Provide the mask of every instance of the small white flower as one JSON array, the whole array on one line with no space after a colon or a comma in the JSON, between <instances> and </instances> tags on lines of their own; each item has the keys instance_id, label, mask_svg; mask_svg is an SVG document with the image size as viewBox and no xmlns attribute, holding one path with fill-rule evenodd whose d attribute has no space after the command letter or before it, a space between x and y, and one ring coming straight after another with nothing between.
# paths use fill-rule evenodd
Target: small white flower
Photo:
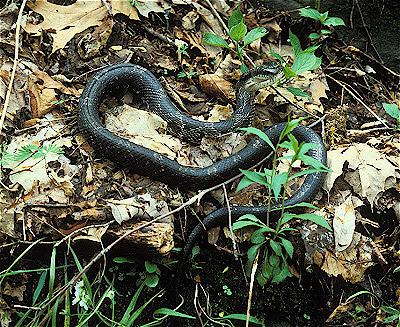
<instances>
[{"instance_id":1,"label":"small white flower","mask_svg":"<svg viewBox=\"0 0 400 327\"><path fill-rule=\"evenodd\" d=\"M75 297L72 302L73 305L79 303L79 305L85 309L86 310L88 310L89 298L89 297L85 289L84 288L84 284L82 280L75 285Z\"/></svg>"}]
</instances>

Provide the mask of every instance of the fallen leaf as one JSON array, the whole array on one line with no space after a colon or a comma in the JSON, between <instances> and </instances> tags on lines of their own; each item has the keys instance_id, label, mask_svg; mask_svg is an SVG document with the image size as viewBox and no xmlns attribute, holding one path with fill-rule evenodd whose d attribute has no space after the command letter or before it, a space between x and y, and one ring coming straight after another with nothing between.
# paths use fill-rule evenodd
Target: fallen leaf
<instances>
[{"instance_id":1,"label":"fallen leaf","mask_svg":"<svg viewBox=\"0 0 400 327\"><path fill-rule=\"evenodd\" d=\"M89 27L99 25L107 14L107 9L100 0L91 1L85 0L78 0L71 5L65 6L53 4L44 0L38 0L28 3L29 8L43 16L44 21L36 25L29 23L28 22L24 28L27 33L38 36L44 31L52 32L53 40L53 44L52 53L59 49L62 49L76 34L81 32Z\"/></svg>"},{"instance_id":2,"label":"fallen leaf","mask_svg":"<svg viewBox=\"0 0 400 327\"><path fill-rule=\"evenodd\" d=\"M355 210L351 203L347 203L350 201L346 201L346 203L344 203L335 208L335 212L333 220L333 227L335 239L335 249L337 252L344 251L349 246L352 241L355 228L355 220L356 222ZM351 202L351 197L349 197L349 198Z\"/></svg>"},{"instance_id":3,"label":"fallen leaf","mask_svg":"<svg viewBox=\"0 0 400 327\"><path fill-rule=\"evenodd\" d=\"M199 80L203 90L207 93L218 98L223 101L226 102L234 103L235 95L234 87L231 83L226 80L215 74L205 74L199 76Z\"/></svg>"},{"instance_id":4,"label":"fallen leaf","mask_svg":"<svg viewBox=\"0 0 400 327\"><path fill-rule=\"evenodd\" d=\"M166 13L167 11L171 9L171 7L166 1L162 0L150 0L152 1L146 0L136 0L135 2L135 6L139 13L145 17L149 17L149 13L152 12Z\"/></svg>"},{"instance_id":5,"label":"fallen leaf","mask_svg":"<svg viewBox=\"0 0 400 327\"><path fill-rule=\"evenodd\" d=\"M129 1L113 0L111 0L111 10L113 14L114 15L119 13L124 14L133 20L140 20L136 6L132 5Z\"/></svg>"}]
</instances>

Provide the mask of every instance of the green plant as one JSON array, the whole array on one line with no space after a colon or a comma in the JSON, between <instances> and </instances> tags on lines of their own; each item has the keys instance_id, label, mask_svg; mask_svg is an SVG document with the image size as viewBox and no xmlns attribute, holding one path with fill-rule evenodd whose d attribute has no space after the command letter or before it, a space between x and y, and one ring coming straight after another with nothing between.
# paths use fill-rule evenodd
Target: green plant
<instances>
[{"instance_id":1,"label":"green plant","mask_svg":"<svg viewBox=\"0 0 400 327\"><path fill-rule=\"evenodd\" d=\"M397 126L395 130L400 129L400 108L396 105L395 104L383 103L383 107L387 114L389 114L389 115L397 120Z\"/></svg>"},{"instance_id":2,"label":"green plant","mask_svg":"<svg viewBox=\"0 0 400 327\"><path fill-rule=\"evenodd\" d=\"M223 287L222 287L224 291L224 293L228 295L232 295L232 292L227 285L223 285Z\"/></svg>"},{"instance_id":3,"label":"green plant","mask_svg":"<svg viewBox=\"0 0 400 327\"><path fill-rule=\"evenodd\" d=\"M236 54L239 58L242 63L241 68L242 72L247 72L248 70L244 62L244 47L266 35L267 33L266 29L262 27L258 27L247 32L247 28L245 24L245 19L239 8L234 11L228 21L229 35L233 41L236 47L231 47L223 38L212 33L205 33L204 35L203 42L210 45L218 46L226 48L230 50Z\"/></svg>"},{"instance_id":4,"label":"green plant","mask_svg":"<svg viewBox=\"0 0 400 327\"><path fill-rule=\"evenodd\" d=\"M177 51L178 53L185 54L186 56L188 47L186 44L182 44Z\"/></svg>"},{"instance_id":5,"label":"green plant","mask_svg":"<svg viewBox=\"0 0 400 327\"><path fill-rule=\"evenodd\" d=\"M275 52L271 52L272 55L279 60L282 64L286 79L288 81L301 74L307 71L313 70L319 67L322 61L321 58L315 55L315 50L320 46L312 46L302 50L300 42L296 35L290 32L289 35L289 39L293 49L294 54L294 58L293 65L290 66L289 64L285 62L284 58ZM285 87L288 91L297 96L306 97L310 97L307 93L303 91L298 88L290 87Z\"/></svg>"},{"instance_id":6,"label":"green plant","mask_svg":"<svg viewBox=\"0 0 400 327\"><path fill-rule=\"evenodd\" d=\"M328 11L322 14L318 11L314 9L310 8L304 8L299 10L299 12L301 16L311 18L315 20L320 22L323 27L328 27L326 28L321 28L319 33L311 33L309 36L310 39L316 39L320 38L324 35L328 35L332 33L331 29L326 29L330 26L336 26L345 25L344 21L341 18L337 17L329 17L328 15Z\"/></svg>"},{"instance_id":7,"label":"green plant","mask_svg":"<svg viewBox=\"0 0 400 327\"><path fill-rule=\"evenodd\" d=\"M388 323L398 319L397 326L398 327L400 327L400 311L391 307L387 306L382 306L380 309L392 315L384 319L383 323Z\"/></svg>"},{"instance_id":8,"label":"green plant","mask_svg":"<svg viewBox=\"0 0 400 327\"><path fill-rule=\"evenodd\" d=\"M192 76L196 74L196 72L187 72L181 71L183 72L179 72L177 75L177 77L181 77L182 78L186 77L190 79L191 79Z\"/></svg>"},{"instance_id":9,"label":"green plant","mask_svg":"<svg viewBox=\"0 0 400 327\"><path fill-rule=\"evenodd\" d=\"M42 147L37 146L32 144L26 145L16 150L14 154L7 152L7 147L4 142L0 147L0 164L5 166L9 165L10 161L22 161L26 160L31 157L35 158L44 158L50 153L56 153L60 154L64 152L62 149L53 144L49 144Z\"/></svg>"},{"instance_id":10,"label":"green plant","mask_svg":"<svg viewBox=\"0 0 400 327\"><path fill-rule=\"evenodd\" d=\"M270 145L274 152L273 165L272 169L266 169L262 172L256 172L241 170L244 175L237 188L237 191L253 183L259 183L266 186L268 190L268 207L266 224L253 215L249 214L240 217L233 225L234 230L249 226L253 226L258 229L252 234L251 241L253 245L248 252L248 261L246 267L246 273L250 276L252 268L259 253L263 259L262 263L257 271L256 278L260 285L265 285L268 281L275 282L281 282L287 277L291 276L287 260L293 256L294 248L292 244L287 238L287 233L296 229L285 227L286 223L293 219L309 220L330 230L332 230L330 226L324 218L316 214L310 213L297 214L288 212L287 209L295 207L300 207L317 208L310 203L301 203L291 206L285 206L285 197L288 184L290 180L300 176L317 172L326 172L331 171L320 162L311 157L306 154L309 150L317 146L312 143L298 143L297 139L290 133L299 123L303 119L296 119L289 121L280 136L277 145L273 144L265 133L255 128L243 128L243 130L254 133ZM299 160L311 167L303 171L291 176L293 163ZM269 226L269 212L276 210L280 211L280 217L274 229ZM286 172L277 173L276 169L278 161L286 159L290 161L289 170ZM281 208L271 209L271 202L273 197L277 202L283 188L281 204ZM277 153L279 148L283 148L291 150L293 154L278 158ZM289 141L283 141L287 137Z\"/></svg>"}]
</instances>

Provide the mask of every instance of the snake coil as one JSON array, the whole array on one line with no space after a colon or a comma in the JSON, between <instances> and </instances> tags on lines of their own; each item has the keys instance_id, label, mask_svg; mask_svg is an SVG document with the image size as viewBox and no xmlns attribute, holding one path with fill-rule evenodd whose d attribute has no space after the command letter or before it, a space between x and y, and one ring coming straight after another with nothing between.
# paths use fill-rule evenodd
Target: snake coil
<instances>
[{"instance_id":1,"label":"snake coil","mask_svg":"<svg viewBox=\"0 0 400 327\"><path fill-rule=\"evenodd\" d=\"M282 71L279 65L274 63L251 70L239 80L236 90L237 108L232 118L218 123L201 122L190 118L180 112L170 100L156 77L146 69L137 65L127 63L109 66L97 73L86 86L80 99L78 111L78 126L86 141L99 153L136 173L164 182L169 185L192 190L205 189L223 182L240 173L239 168L248 169L264 158L269 148L266 142L256 137L244 148L235 154L204 168L196 168L183 166L161 154L135 144L112 133L104 127L99 117L99 106L107 97L121 95L128 90L139 93L151 111L159 115L166 121L171 132L191 142L198 142L203 135L219 136L249 123L253 112L253 93L257 88L271 84L281 77ZM228 208L221 208L208 215L201 224L197 225L188 237L178 264L178 271L180 271L194 245L205 231L213 227L227 225ZM299 189L284 203L288 206L312 200L320 188L324 177L324 173L314 173L307 176ZM326 149L319 136L309 128L300 124L292 132L299 142L314 143L320 146L309 151L308 155L326 165ZM231 208L231 216L232 222L244 214L253 214L262 220L266 218L267 206L252 207L236 206ZM264 131L275 145L278 141L280 134L285 126L285 123L272 126ZM280 207L276 204L273 208Z\"/></svg>"}]
</instances>

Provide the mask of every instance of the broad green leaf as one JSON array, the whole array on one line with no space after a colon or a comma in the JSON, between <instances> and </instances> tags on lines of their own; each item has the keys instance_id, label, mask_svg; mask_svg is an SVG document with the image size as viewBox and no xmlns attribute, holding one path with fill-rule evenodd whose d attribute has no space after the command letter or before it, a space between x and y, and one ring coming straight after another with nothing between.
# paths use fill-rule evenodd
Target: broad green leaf
<instances>
[{"instance_id":1,"label":"broad green leaf","mask_svg":"<svg viewBox=\"0 0 400 327\"><path fill-rule=\"evenodd\" d=\"M282 237L280 237L282 246L283 246L285 250L288 254L291 259L293 256L294 248L291 242L288 240Z\"/></svg>"},{"instance_id":2,"label":"broad green leaf","mask_svg":"<svg viewBox=\"0 0 400 327\"><path fill-rule=\"evenodd\" d=\"M398 315L395 315L388 317L384 319L383 323L388 323L393 321L397 319L400 319L400 316ZM397 323L397 327L399 327L400 322L400 320L398 325Z\"/></svg>"},{"instance_id":3,"label":"broad green leaf","mask_svg":"<svg viewBox=\"0 0 400 327\"><path fill-rule=\"evenodd\" d=\"M316 33L311 33L309 36L310 39L317 39L321 37L322 36Z\"/></svg>"},{"instance_id":4,"label":"broad green leaf","mask_svg":"<svg viewBox=\"0 0 400 327\"><path fill-rule=\"evenodd\" d=\"M296 72L295 72L289 67L283 67L283 69L286 79L291 79L291 78L296 76Z\"/></svg>"},{"instance_id":5,"label":"broad green leaf","mask_svg":"<svg viewBox=\"0 0 400 327\"><path fill-rule=\"evenodd\" d=\"M280 256L279 256L275 254L271 254L269 257L268 261L271 266L274 267L278 267L280 263Z\"/></svg>"},{"instance_id":6,"label":"broad green leaf","mask_svg":"<svg viewBox=\"0 0 400 327\"><path fill-rule=\"evenodd\" d=\"M252 127L248 127L246 128L241 128L238 130L243 130L250 133L257 135L259 137L269 145L272 149L273 150L275 150L275 147L272 142L266 134L262 131L256 128Z\"/></svg>"},{"instance_id":7,"label":"broad green leaf","mask_svg":"<svg viewBox=\"0 0 400 327\"><path fill-rule=\"evenodd\" d=\"M155 317L158 315L165 315L177 317L189 319L195 319L197 318L183 313L177 312L177 311L166 308L159 308L161 309L157 309L153 314L154 318Z\"/></svg>"},{"instance_id":8,"label":"broad green leaf","mask_svg":"<svg viewBox=\"0 0 400 327\"><path fill-rule=\"evenodd\" d=\"M283 267L282 267L280 272L274 276L271 282L275 283L279 283L286 279L287 277L291 277L292 275L289 270L287 263L285 263Z\"/></svg>"},{"instance_id":9,"label":"broad green leaf","mask_svg":"<svg viewBox=\"0 0 400 327\"><path fill-rule=\"evenodd\" d=\"M320 21L324 24L328 17L328 11L324 12L326 13L321 14L320 19Z\"/></svg>"},{"instance_id":10,"label":"broad green leaf","mask_svg":"<svg viewBox=\"0 0 400 327\"><path fill-rule=\"evenodd\" d=\"M305 154L309 151L309 150L318 148L320 146L314 143L301 143L299 153L300 155Z\"/></svg>"},{"instance_id":11,"label":"broad green leaf","mask_svg":"<svg viewBox=\"0 0 400 327\"><path fill-rule=\"evenodd\" d=\"M396 272L400 272L400 266L396 268L395 268L393 272L396 273Z\"/></svg>"},{"instance_id":12,"label":"broad green leaf","mask_svg":"<svg viewBox=\"0 0 400 327\"><path fill-rule=\"evenodd\" d=\"M284 58L280 55L272 51L269 53L274 57L276 58L283 63L285 63L285 62Z\"/></svg>"},{"instance_id":13,"label":"broad green leaf","mask_svg":"<svg viewBox=\"0 0 400 327\"><path fill-rule=\"evenodd\" d=\"M237 25L241 22L244 22L244 17L240 10L240 8L237 8L232 14L228 21L228 26L229 30L233 27Z\"/></svg>"},{"instance_id":14,"label":"broad green leaf","mask_svg":"<svg viewBox=\"0 0 400 327\"><path fill-rule=\"evenodd\" d=\"M296 218L297 215L292 213L286 212L285 213L284 211L283 216L281 219L281 225L282 225L290 221L291 219Z\"/></svg>"},{"instance_id":15,"label":"broad green leaf","mask_svg":"<svg viewBox=\"0 0 400 327\"><path fill-rule=\"evenodd\" d=\"M150 273L154 273L157 269L157 265L154 263L147 261L145 261L145 267L147 272Z\"/></svg>"},{"instance_id":16,"label":"broad green leaf","mask_svg":"<svg viewBox=\"0 0 400 327\"><path fill-rule=\"evenodd\" d=\"M310 8L302 8L304 9L300 9L299 12L301 16L311 18L316 20L320 20L321 16L321 15L317 10Z\"/></svg>"},{"instance_id":17,"label":"broad green leaf","mask_svg":"<svg viewBox=\"0 0 400 327\"><path fill-rule=\"evenodd\" d=\"M295 59L291 69L298 75L303 73L306 71L310 71L320 66L321 62L321 58L315 56L314 53L300 53Z\"/></svg>"},{"instance_id":18,"label":"broad green leaf","mask_svg":"<svg viewBox=\"0 0 400 327\"><path fill-rule=\"evenodd\" d=\"M272 239L268 240L270 241L270 245L272 249L276 254L276 255L281 256L282 256L282 249L280 243L279 243L276 241Z\"/></svg>"},{"instance_id":19,"label":"broad green leaf","mask_svg":"<svg viewBox=\"0 0 400 327\"><path fill-rule=\"evenodd\" d=\"M262 287L266 285L268 281L268 280L264 278L262 274L257 274L256 277L256 279L260 286L262 286ZM250 276L250 274L247 275Z\"/></svg>"},{"instance_id":20,"label":"broad green leaf","mask_svg":"<svg viewBox=\"0 0 400 327\"><path fill-rule=\"evenodd\" d=\"M262 268L261 273L265 279L266 278L267 280L271 279L272 275L272 270L269 261L268 251L266 249L264 257L264 262Z\"/></svg>"},{"instance_id":21,"label":"broad green leaf","mask_svg":"<svg viewBox=\"0 0 400 327\"><path fill-rule=\"evenodd\" d=\"M210 33L205 33L204 35L203 42L210 45L223 47L226 48L231 49L231 48L226 41L222 38L214 34Z\"/></svg>"},{"instance_id":22,"label":"broad green leaf","mask_svg":"<svg viewBox=\"0 0 400 327\"><path fill-rule=\"evenodd\" d=\"M145 282L146 286L153 288L154 287L158 285L159 279L158 275L154 274L150 274L146 276Z\"/></svg>"},{"instance_id":23,"label":"broad green leaf","mask_svg":"<svg viewBox=\"0 0 400 327\"><path fill-rule=\"evenodd\" d=\"M324 29L321 29L321 34L323 35L327 35L332 34L332 31Z\"/></svg>"},{"instance_id":24,"label":"broad green leaf","mask_svg":"<svg viewBox=\"0 0 400 327\"><path fill-rule=\"evenodd\" d=\"M250 171L239 169L246 177L256 183L259 183L263 185L267 185L267 183L265 175L262 173Z\"/></svg>"},{"instance_id":25,"label":"broad green leaf","mask_svg":"<svg viewBox=\"0 0 400 327\"><path fill-rule=\"evenodd\" d=\"M258 27L251 30L244 36L244 40L243 41L245 46L259 39L267 34L267 32L265 28L261 27Z\"/></svg>"},{"instance_id":26,"label":"broad green leaf","mask_svg":"<svg viewBox=\"0 0 400 327\"><path fill-rule=\"evenodd\" d=\"M333 26L341 26L339 25L345 26L345 24L343 20L341 18L337 17L330 17L324 21L324 25Z\"/></svg>"},{"instance_id":27,"label":"broad green leaf","mask_svg":"<svg viewBox=\"0 0 400 327\"><path fill-rule=\"evenodd\" d=\"M298 88L292 87L286 87L286 88L288 91L296 96L305 97L310 98L310 96L305 92Z\"/></svg>"},{"instance_id":28,"label":"broad green leaf","mask_svg":"<svg viewBox=\"0 0 400 327\"><path fill-rule=\"evenodd\" d=\"M287 231L290 231L297 232L298 230L294 228L282 228L279 232L278 234L283 235L285 235L283 234Z\"/></svg>"},{"instance_id":29,"label":"broad green leaf","mask_svg":"<svg viewBox=\"0 0 400 327\"><path fill-rule=\"evenodd\" d=\"M290 141L292 148L296 155L293 157L297 157L297 155L299 152L299 144L297 140L293 134L288 134L288 137ZM293 160L295 160L294 158Z\"/></svg>"},{"instance_id":30,"label":"broad green leaf","mask_svg":"<svg viewBox=\"0 0 400 327\"><path fill-rule=\"evenodd\" d=\"M241 71L243 74L248 72L249 70L245 64L241 64L240 67Z\"/></svg>"},{"instance_id":31,"label":"broad green leaf","mask_svg":"<svg viewBox=\"0 0 400 327\"><path fill-rule=\"evenodd\" d=\"M388 114L392 117L396 119L400 119L400 110L398 106L394 104L384 103L382 103L383 107L387 114Z\"/></svg>"},{"instance_id":32,"label":"broad green leaf","mask_svg":"<svg viewBox=\"0 0 400 327\"><path fill-rule=\"evenodd\" d=\"M273 191L275 199L277 200L279 196L281 188L281 186L285 184L286 180L287 180L288 172L284 172L277 175L273 176L271 186L271 188Z\"/></svg>"},{"instance_id":33,"label":"broad green leaf","mask_svg":"<svg viewBox=\"0 0 400 327\"><path fill-rule=\"evenodd\" d=\"M293 204L295 205L285 206L285 209L287 209L295 207L305 207L309 208L318 209L318 208L310 203L304 202L300 202L302 203ZM281 210L280 208L277 210Z\"/></svg>"},{"instance_id":34,"label":"broad green leaf","mask_svg":"<svg viewBox=\"0 0 400 327\"><path fill-rule=\"evenodd\" d=\"M239 183L235 192L237 192L246 187L254 183L254 181L253 181L247 177L245 176L244 176Z\"/></svg>"},{"instance_id":35,"label":"broad green leaf","mask_svg":"<svg viewBox=\"0 0 400 327\"><path fill-rule=\"evenodd\" d=\"M230 28L229 35L232 39L238 42L242 40L245 35L246 35L247 29L246 25L245 25L242 20L240 23Z\"/></svg>"},{"instance_id":36,"label":"broad green leaf","mask_svg":"<svg viewBox=\"0 0 400 327\"><path fill-rule=\"evenodd\" d=\"M318 215L313 213L301 213L303 214L298 214L297 213L296 218L304 220L309 220L323 227L328 229L328 230L332 231L332 229L331 227L324 217Z\"/></svg>"},{"instance_id":37,"label":"broad green leaf","mask_svg":"<svg viewBox=\"0 0 400 327\"><path fill-rule=\"evenodd\" d=\"M262 229L260 228L253 233L251 237L251 242L254 244L259 244L265 242L266 238L266 237L263 233Z\"/></svg>"},{"instance_id":38,"label":"broad green leaf","mask_svg":"<svg viewBox=\"0 0 400 327\"><path fill-rule=\"evenodd\" d=\"M296 35L294 35L290 30L289 36L290 42L291 42L294 53L295 58L300 54L302 50L301 47L300 42ZM292 70L294 70L292 66Z\"/></svg>"},{"instance_id":39,"label":"broad green leaf","mask_svg":"<svg viewBox=\"0 0 400 327\"><path fill-rule=\"evenodd\" d=\"M302 161L307 165L313 166L313 167L318 169L322 171L331 172L331 170L324 165L318 160L314 158L307 155L298 155L298 159Z\"/></svg>"},{"instance_id":40,"label":"broad green leaf","mask_svg":"<svg viewBox=\"0 0 400 327\"><path fill-rule=\"evenodd\" d=\"M250 226L264 227L264 225L262 224L257 223L253 221L245 221L241 220L243 221L237 221L232 224L232 227L234 231L245 227Z\"/></svg>"}]
</instances>

